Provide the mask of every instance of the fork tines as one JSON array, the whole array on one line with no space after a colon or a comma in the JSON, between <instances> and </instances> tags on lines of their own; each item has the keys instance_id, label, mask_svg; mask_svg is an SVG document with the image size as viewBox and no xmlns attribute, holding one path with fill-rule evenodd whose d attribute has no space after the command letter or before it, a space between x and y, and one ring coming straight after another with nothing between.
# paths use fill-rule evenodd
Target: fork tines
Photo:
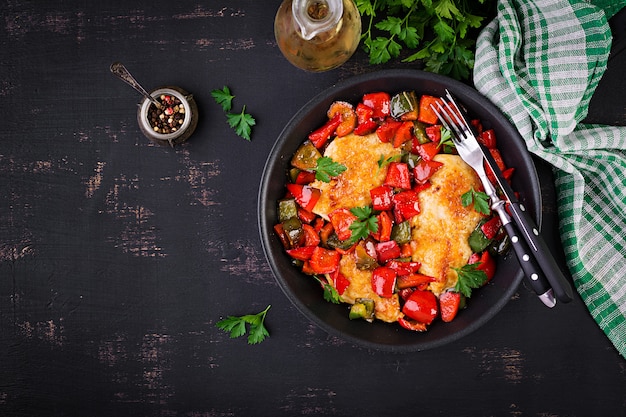
<instances>
[{"instance_id":1,"label":"fork tines","mask_svg":"<svg viewBox=\"0 0 626 417\"><path fill-rule=\"evenodd\" d=\"M446 90L446 96L447 100L442 97L439 102L432 106L433 110L443 124L448 130L453 130L459 140L463 140L468 135L473 135L471 128L459 108L455 101L448 90Z\"/></svg>"}]
</instances>

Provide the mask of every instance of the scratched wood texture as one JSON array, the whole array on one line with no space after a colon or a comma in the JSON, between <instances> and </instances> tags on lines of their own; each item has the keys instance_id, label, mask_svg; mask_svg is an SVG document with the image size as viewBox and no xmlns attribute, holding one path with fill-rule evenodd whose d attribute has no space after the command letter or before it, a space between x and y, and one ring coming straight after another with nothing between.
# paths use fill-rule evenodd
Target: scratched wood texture
<instances>
[{"instance_id":1,"label":"scratched wood texture","mask_svg":"<svg viewBox=\"0 0 626 417\"><path fill-rule=\"evenodd\" d=\"M274 42L272 22L280 1L79 1L5 0L0 7L0 106L2 113L0 140L0 416L356 416L437 415L464 416L626 416L626 363L596 326L579 298L552 311L545 309L524 284L499 315L473 334L440 349L412 354L391 354L368 350L330 336L307 321L279 290L264 259L257 230L256 201L260 174L274 140L295 111L318 92L349 76L382 68L419 66L397 63L372 68L361 50L342 68L323 74L308 74L288 65ZM200 125L189 142L174 149L154 145L141 135L134 119L139 95L108 73L110 63L122 60L145 86L178 85L193 93L200 107ZM619 123L626 121L623 75L626 60L616 54L590 114L591 119ZM232 340L214 326L222 316L258 312L271 303L267 324L272 336L260 345L248 346L243 338ZM235 108L245 105L258 121L251 143L235 136L208 92L226 85L235 93ZM539 164L545 202L546 232L554 240L555 208L549 167Z\"/></svg>"}]
</instances>

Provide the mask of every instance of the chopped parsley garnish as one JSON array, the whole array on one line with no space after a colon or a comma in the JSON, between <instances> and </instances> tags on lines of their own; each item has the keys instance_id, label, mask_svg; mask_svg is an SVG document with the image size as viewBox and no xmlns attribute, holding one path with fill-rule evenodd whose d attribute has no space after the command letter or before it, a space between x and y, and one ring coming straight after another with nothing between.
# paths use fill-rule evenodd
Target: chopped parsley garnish
<instances>
[{"instance_id":1,"label":"chopped parsley garnish","mask_svg":"<svg viewBox=\"0 0 626 417\"><path fill-rule=\"evenodd\" d=\"M323 295L323 299L334 304L341 304L341 299L339 294L336 289L325 280L320 279L317 275L313 275L316 280L323 286L324 291Z\"/></svg>"},{"instance_id":2,"label":"chopped parsley garnish","mask_svg":"<svg viewBox=\"0 0 626 417\"><path fill-rule=\"evenodd\" d=\"M474 210L480 213L485 214L490 214L489 198L487 194L483 192L477 191L472 188L465 193L461 197L461 203L465 208L473 203Z\"/></svg>"},{"instance_id":3,"label":"chopped parsley garnish","mask_svg":"<svg viewBox=\"0 0 626 417\"><path fill-rule=\"evenodd\" d=\"M349 228L352 232L351 236L348 242L355 243L360 239L366 239L370 233L376 233L378 230L378 218L372 213L372 208L368 206L363 207L357 207L350 209L350 212L356 216L357 220L353 221Z\"/></svg>"},{"instance_id":4,"label":"chopped parsley garnish","mask_svg":"<svg viewBox=\"0 0 626 417\"><path fill-rule=\"evenodd\" d=\"M476 263L474 264L468 264L460 268L453 268L457 273L458 279L454 290L463 294L467 298L471 297L472 290L482 287L487 280L487 276L484 271L477 269L480 263Z\"/></svg>"},{"instance_id":5,"label":"chopped parsley garnish","mask_svg":"<svg viewBox=\"0 0 626 417\"><path fill-rule=\"evenodd\" d=\"M326 183L330 182L331 178L339 175L348 169L345 165L338 163L334 161L329 157L322 157L317 160L317 164L315 169L315 177L316 179Z\"/></svg>"}]
</instances>

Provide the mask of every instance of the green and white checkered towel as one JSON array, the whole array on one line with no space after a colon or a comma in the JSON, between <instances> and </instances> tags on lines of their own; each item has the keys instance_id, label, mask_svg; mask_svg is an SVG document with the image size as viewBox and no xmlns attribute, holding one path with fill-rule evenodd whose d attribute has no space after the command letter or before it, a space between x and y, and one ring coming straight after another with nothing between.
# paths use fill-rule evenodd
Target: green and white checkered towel
<instances>
[{"instance_id":1,"label":"green and white checkered towel","mask_svg":"<svg viewBox=\"0 0 626 417\"><path fill-rule=\"evenodd\" d=\"M561 236L568 265L578 291L593 317L621 354L626 358L626 127L618 127L582 124L592 95L606 68L612 37L607 20L626 5L626 1L597 0L590 2L570 0L498 0L497 16L480 34L477 42L474 81L476 88L501 109L518 129L530 152L551 163L554 168Z\"/></svg>"}]
</instances>

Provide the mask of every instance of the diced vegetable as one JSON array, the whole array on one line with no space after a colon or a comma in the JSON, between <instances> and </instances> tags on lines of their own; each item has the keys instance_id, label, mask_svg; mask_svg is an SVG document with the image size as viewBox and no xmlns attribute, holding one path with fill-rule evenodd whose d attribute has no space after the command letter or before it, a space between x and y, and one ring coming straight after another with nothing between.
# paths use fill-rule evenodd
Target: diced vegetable
<instances>
[{"instance_id":1,"label":"diced vegetable","mask_svg":"<svg viewBox=\"0 0 626 417\"><path fill-rule=\"evenodd\" d=\"M410 189L411 187L410 174L409 169L407 164L400 162L391 162L388 166L387 174L385 179L384 184L391 187L403 189Z\"/></svg>"},{"instance_id":2,"label":"diced vegetable","mask_svg":"<svg viewBox=\"0 0 626 417\"><path fill-rule=\"evenodd\" d=\"M340 116L341 122L337 127L335 132L338 137L343 137L353 132L357 124L357 117L352 104L344 101L335 101L330 107L327 113L328 119L333 119L338 113Z\"/></svg>"},{"instance_id":3,"label":"diced vegetable","mask_svg":"<svg viewBox=\"0 0 626 417\"><path fill-rule=\"evenodd\" d=\"M390 237L400 245L405 244L410 242L411 238L411 229L410 222L407 220L399 223L394 224L392 228L391 235Z\"/></svg>"},{"instance_id":4,"label":"diced vegetable","mask_svg":"<svg viewBox=\"0 0 626 417\"><path fill-rule=\"evenodd\" d=\"M398 148L405 143L411 141L413 137L413 123L409 121L404 121L398 128L395 133L393 140L393 147Z\"/></svg>"},{"instance_id":5,"label":"diced vegetable","mask_svg":"<svg viewBox=\"0 0 626 417\"><path fill-rule=\"evenodd\" d=\"M396 285L397 289L401 289L412 288L418 287L424 284L427 284L434 281L436 278L422 274L414 273L412 274L399 276L396 281Z\"/></svg>"},{"instance_id":6,"label":"diced vegetable","mask_svg":"<svg viewBox=\"0 0 626 417\"><path fill-rule=\"evenodd\" d=\"M293 184L287 184L286 186L288 190L295 199L296 202L303 208L308 211L312 211L315 205L319 199L321 195L320 190L307 185Z\"/></svg>"},{"instance_id":7,"label":"diced vegetable","mask_svg":"<svg viewBox=\"0 0 626 417\"><path fill-rule=\"evenodd\" d=\"M433 106L441 102L441 99L428 95L422 95L420 99L418 120L424 123L431 125L436 124L438 120L438 118L431 106Z\"/></svg>"},{"instance_id":8,"label":"diced vegetable","mask_svg":"<svg viewBox=\"0 0 626 417\"><path fill-rule=\"evenodd\" d=\"M364 298L359 298L355 300L355 303L350 307L349 317L351 320L356 319L364 319L370 321L374 318L375 304L373 300Z\"/></svg>"},{"instance_id":9,"label":"diced vegetable","mask_svg":"<svg viewBox=\"0 0 626 417\"><path fill-rule=\"evenodd\" d=\"M370 190L370 196L372 201L372 205L374 210L382 211L389 210L393 207L393 190L392 186L388 185L383 185Z\"/></svg>"},{"instance_id":10,"label":"diced vegetable","mask_svg":"<svg viewBox=\"0 0 626 417\"><path fill-rule=\"evenodd\" d=\"M364 95L362 99L362 103L367 106L374 110L373 117L376 118L384 118L390 115L390 103L391 99L389 94L385 92L376 92L374 93L369 93Z\"/></svg>"},{"instance_id":11,"label":"diced vegetable","mask_svg":"<svg viewBox=\"0 0 626 417\"><path fill-rule=\"evenodd\" d=\"M419 322L427 325L431 324L438 313L437 300L434 294L430 291L418 290L414 290L405 302L402 311L408 317Z\"/></svg>"},{"instance_id":12,"label":"diced vegetable","mask_svg":"<svg viewBox=\"0 0 626 417\"><path fill-rule=\"evenodd\" d=\"M403 124L401 121L397 121L388 117L376 130L377 136L381 142L386 143L392 142L392 144L397 131Z\"/></svg>"},{"instance_id":13,"label":"diced vegetable","mask_svg":"<svg viewBox=\"0 0 626 417\"><path fill-rule=\"evenodd\" d=\"M300 221L297 217L291 217L281 223L284 231L288 239L290 248L294 248L302 245L304 241L305 237L304 230Z\"/></svg>"},{"instance_id":14,"label":"diced vegetable","mask_svg":"<svg viewBox=\"0 0 626 417\"><path fill-rule=\"evenodd\" d=\"M392 259L400 257L401 252L400 248L396 241L391 240L384 242L380 242L375 245L377 254L378 262L382 264Z\"/></svg>"},{"instance_id":15,"label":"diced vegetable","mask_svg":"<svg viewBox=\"0 0 626 417\"><path fill-rule=\"evenodd\" d=\"M341 255L336 251L327 249L317 246L314 250L309 261L309 265L314 272L318 274L325 274L334 272L338 268Z\"/></svg>"},{"instance_id":16,"label":"diced vegetable","mask_svg":"<svg viewBox=\"0 0 626 417\"><path fill-rule=\"evenodd\" d=\"M336 114L333 118L327 121L326 124L309 134L308 138L313 144L317 149L322 148L334 133L341 122L341 114Z\"/></svg>"},{"instance_id":17,"label":"diced vegetable","mask_svg":"<svg viewBox=\"0 0 626 417\"><path fill-rule=\"evenodd\" d=\"M481 228L483 224L487 221L487 219L483 219L472 232L467 240L472 251L476 253L480 253L484 251L488 247L492 240L485 235Z\"/></svg>"},{"instance_id":18,"label":"diced vegetable","mask_svg":"<svg viewBox=\"0 0 626 417\"><path fill-rule=\"evenodd\" d=\"M394 270L385 266L382 266L375 269L372 273L371 283L372 289L375 293L381 297L386 298L390 298L393 294L395 289L396 277L397 276Z\"/></svg>"},{"instance_id":19,"label":"diced vegetable","mask_svg":"<svg viewBox=\"0 0 626 417\"><path fill-rule=\"evenodd\" d=\"M420 213L418 192L412 190L405 190L394 195L394 216L397 223L400 223L411 218Z\"/></svg>"},{"instance_id":20,"label":"diced vegetable","mask_svg":"<svg viewBox=\"0 0 626 417\"><path fill-rule=\"evenodd\" d=\"M291 160L291 165L301 170L311 170L315 168L317 164L317 160L322 157L321 153L319 151L313 144L311 141L305 141L296 151Z\"/></svg>"},{"instance_id":21,"label":"diced vegetable","mask_svg":"<svg viewBox=\"0 0 626 417\"><path fill-rule=\"evenodd\" d=\"M367 251L363 245L357 244L355 248L354 254L356 267L361 270L373 270L378 264L376 258L372 257Z\"/></svg>"},{"instance_id":22,"label":"diced vegetable","mask_svg":"<svg viewBox=\"0 0 626 417\"><path fill-rule=\"evenodd\" d=\"M451 291L445 291L439 296L439 300L441 317L442 321L447 322L451 322L456 316L459 310L461 299L461 294L457 292Z\"/></svg>"},{"instance_id":23,"label":"diced vegetable","mask_svg":"<svg viewBox=\"0 0 626 417\"><path fill-rule=\"evenodd\" d=\"M346 240L351 238L352 232L350 229L351 224L358 218L353 214L346 208L339 208L330 213L329 214L329 218L337 235L340 240Z\"/></svg>"},{"instance_id":24,"label":"diced vegetable","mask_svg":"<svg viewBox=\"0 0 626 417\"><path fill-rule=\"evenodd\" d=\"M355 134L360 135L365 135L373 132L377 129L378 125L373 119L374 115L374 109L361 103L359 103L356 108L357 120L357 125L354 131Z\"/></svg>"},{"instance_id":25,"label":"diced vegetable","mask_svg":"<svg viewBox=\"0 0 626 417\"><path fill-rule=\"evenodd\" d=\"M278 214L279 222L283 222L293 217L297 217L298 215L297 204L294 198L285 198L278 201Z\"/></svg>"},{"instance_id":26,"label":"diced vegetable","mask_svg":"<svg viewBox=\"0 0 626 417\"><path fill-rule=\"evenodd\" d=\"M417 97L414 91L405 91L393 96L391 100L391 116L397 119L404 120L417 120L418 114L418 102Z\"/></svg>"}]
</instances>

